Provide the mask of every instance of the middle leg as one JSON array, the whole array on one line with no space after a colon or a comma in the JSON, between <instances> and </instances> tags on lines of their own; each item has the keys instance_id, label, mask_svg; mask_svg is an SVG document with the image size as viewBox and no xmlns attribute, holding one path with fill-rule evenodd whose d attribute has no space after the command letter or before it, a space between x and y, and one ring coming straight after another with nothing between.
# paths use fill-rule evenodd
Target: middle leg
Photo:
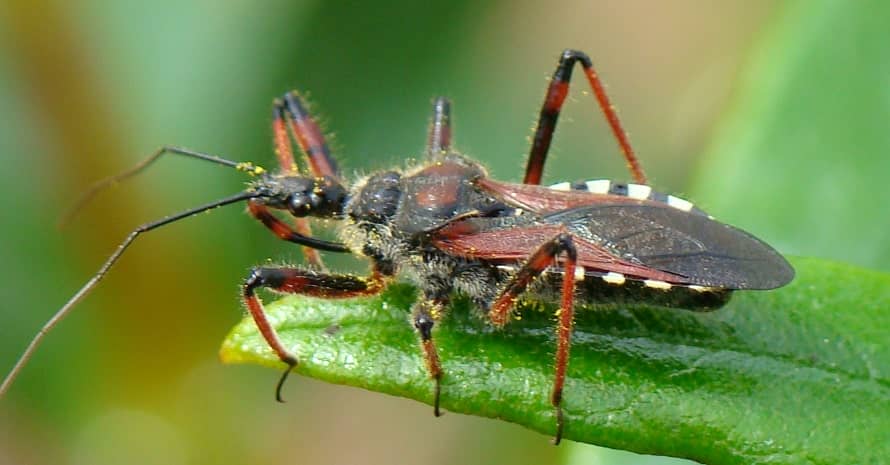
<instances>
[{"instance_id":1,"label":"middle leg","mask_svg":"<svg viewBox=\"0 0 890 465\"><path fill-rule=\"evenodd\" d=\"M441 319L446 303L446 299L428 298L424 295L412 308L412 318L414 326L421 340L421 346L429 375L434 382L434 416L441 416L440 407L441 380L443 373L437 350L433 341L432 334L435 323Z\"/></svg>"},{"instance_id":2,"label":"middle leg","mask_svg":"<svg viewBox=\"0 0 890 465\"><path fill-rule=\"evenodd\" d=\"M560 444L564 422L561 401L568 361L573 324L575 280L577 253L570 234L560 233L533 253L525 264L519 269L496 299L489 312L489 318L494 325L501 327L505 325L516 302L527 290L529 285L549 267L555 265L560 254L565 253L566 257L562 264L563 277L560 307L558 311L557 345L554 380L550 400L555 410L557 426L553 444Z\"/></svg>"}]
</instances>

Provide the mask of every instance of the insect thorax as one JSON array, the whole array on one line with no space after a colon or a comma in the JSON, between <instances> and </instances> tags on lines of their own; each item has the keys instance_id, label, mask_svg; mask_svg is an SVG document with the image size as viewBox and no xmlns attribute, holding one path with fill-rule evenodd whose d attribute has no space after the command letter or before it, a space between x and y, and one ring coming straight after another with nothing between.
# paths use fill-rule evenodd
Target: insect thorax
<instances>
[{"instance_id":1,"label":"insect thorax","mask_svg":"<svg viewBox=\"0 0 890 465\"><path fill-rule=\"evenodd\" d=\"M352 249L373 260L380 270L388 275L398 272L418 285L428 296L446 297L453 290L468 294L477 301L490 299L502 274L496 267L472 260L467 260L444 253L428 243L427 236L433 231L459 216L475 211L489 211L500 203L478 191L471 183L474 178L486 175L481 167L456 154L450 154L441 161L428 164L406 172L388 171L372 175L356 183L346 210L347 220L340 233L341 239Z\"/></svg>"}]
</instances>

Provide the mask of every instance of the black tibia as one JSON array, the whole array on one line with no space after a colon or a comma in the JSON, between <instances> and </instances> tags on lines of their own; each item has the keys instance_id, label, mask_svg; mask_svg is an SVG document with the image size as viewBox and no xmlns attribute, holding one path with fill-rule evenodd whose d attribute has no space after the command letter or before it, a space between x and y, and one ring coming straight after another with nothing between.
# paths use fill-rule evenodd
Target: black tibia
<instances>
[{"instance_id":1,"label":"black tibia","mask_svg":"<svg viewBox=\"0 0 890 465\"><path fill-rule=\"evenodd\" d=\"M440 416L440 400L442 369L436 348L432 338L432 333L435 323L440 319L444 310L445 302L439 299L432 299L422 298L412 307L412 317L414 326L421 340L421 345L428 371L435 384L434 389L434 416Z\"/></svg>"},{"instance_id":2,"label":"black tibia","mask_svg":"<svg viewBox=\"0 0 890 465\"><path fill-rule=\"evenodd\" d=\"M428 141L428 157L434 159L448 153L451 146L451 137L452 133L451 126L451 104L449 100L443 97L437 97L433 103L433 112L429 130Z\"/></svg>"}]
</instances>

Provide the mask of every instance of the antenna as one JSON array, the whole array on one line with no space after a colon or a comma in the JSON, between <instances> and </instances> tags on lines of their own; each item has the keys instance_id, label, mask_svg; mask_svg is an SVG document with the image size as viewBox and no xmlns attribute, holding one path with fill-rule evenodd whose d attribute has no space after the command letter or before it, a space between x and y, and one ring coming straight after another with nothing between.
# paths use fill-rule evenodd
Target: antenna
<instances>
[{"instance_id":1,"label":"antenna","mask_svg":"<svg viewBox=\"0 0 890 465\"><path fill-rule=\"evenodd\" d=\"M252 190L244 192L169 216L156 221L144 224L132 231L103 264L96 274L73 295L43 326L33 338L12 369L6 376L0 388L0 399L5 394L23 368L28 362L47 334L63 319L68 315L75 306L79 302L96 287L135 239L144 233L179 220L184 219L215 208L258 197L261 195ZM136 173L151 161L149 161L135 170L128 171L128 176ZM100 183L98 189L103 188L105 184ZM97 192L96 187L90 192ZM122 178L120 175L114 178Z\"/></svg>"}]
</instances>

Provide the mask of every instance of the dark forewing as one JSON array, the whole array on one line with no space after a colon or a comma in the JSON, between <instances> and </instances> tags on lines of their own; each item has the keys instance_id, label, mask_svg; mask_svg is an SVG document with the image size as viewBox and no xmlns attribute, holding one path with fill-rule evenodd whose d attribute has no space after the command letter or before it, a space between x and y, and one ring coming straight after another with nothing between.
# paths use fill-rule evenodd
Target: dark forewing
<instances>
[{"instance_id":1,"label":"dark forewing","mask_svg":"<svg viewBox=\"0 0 890 465\"><path fill-rule=\"evenodd\" d=\"M507 222L485 219L470 219L453 223L435 232L429 239L441 251L458 256L486 261L497 264L507 264L514 265L525 260L544 244L569 229L561 225L517 222L511 225ZM574 244L577 250L577 264L588 270L619 273L634 279L642 280L647 279L678 283L685 283L685 279L680 276L651 268L645 265L621 259L598 245L575 235Z\"/></svg>"},{"instance_id":2,"label":"dark forewing","mask_svg":"<svg viewBox=\"0 0 890 465\"><path fill-rule=\"evenodd\" d=\"M694 214L649 201L625 202L612 204L608 203L573 208L543 216L540 220L547 224L564 226L573 234L603 248L621 260L634 263L684 277L687 283L729 289L773 289L787 284L794 277L794 271L785 259L768 245L744 231L718 222L703 215Z\"/></svg>"}]
</instances>

